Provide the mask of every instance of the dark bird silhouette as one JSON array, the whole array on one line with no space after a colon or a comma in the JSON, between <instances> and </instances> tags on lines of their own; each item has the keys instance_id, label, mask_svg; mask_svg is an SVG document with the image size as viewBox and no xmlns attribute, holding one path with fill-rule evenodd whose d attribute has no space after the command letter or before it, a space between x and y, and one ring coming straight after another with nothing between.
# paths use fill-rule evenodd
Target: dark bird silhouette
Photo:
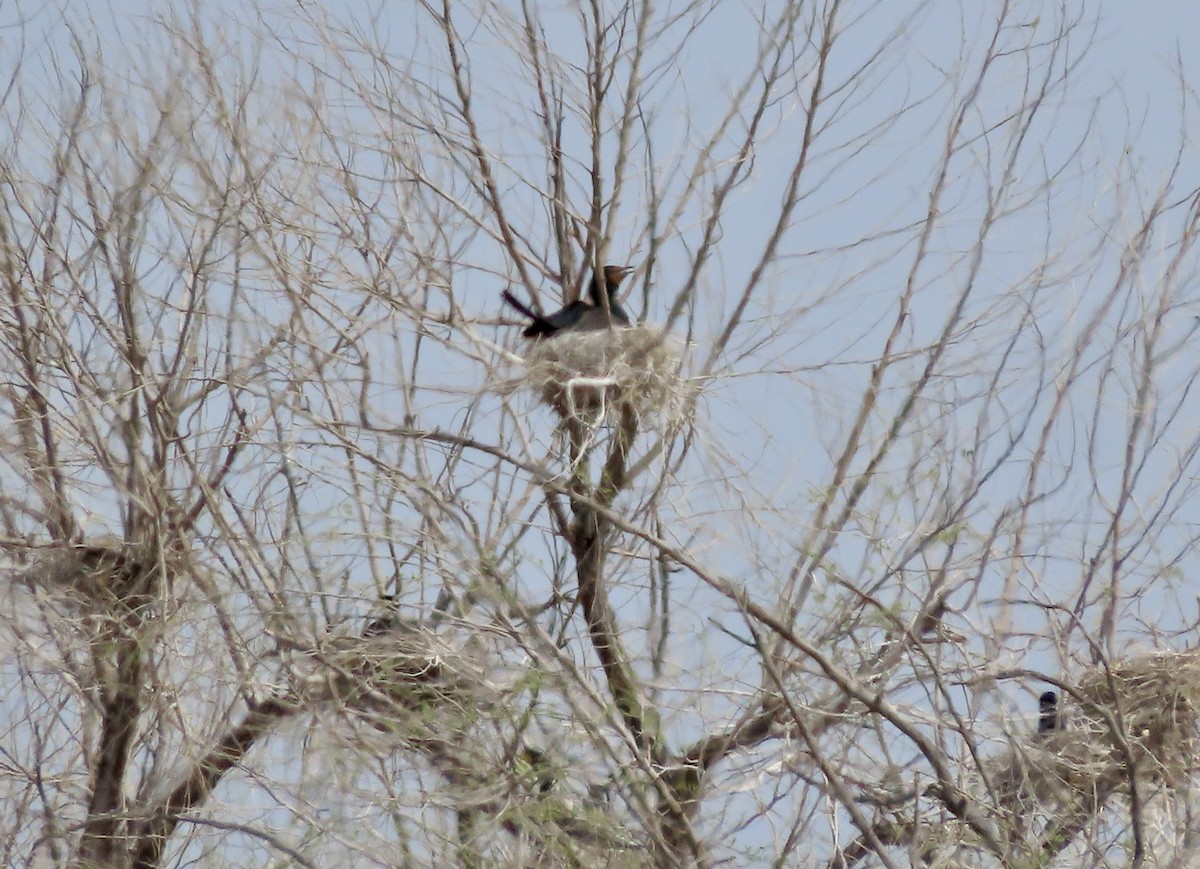
<instances>
[{"instance_id":1,"label":"dark bird silhouette","mask_svg":"<svg viewBox=\"0 0 1200 869\"><path fill-rule=\"evenodd\" d=\"M603 268L603 292L601 278L594 274L588 289L588 302L578 299L549 315L537 314L506 290L502 295L507 303L533 322L522 332L525 337L536 338L551 337L564 331L595 331L614 326L629 326L633 322L619 303L617 296L621 282L634 269L623 266L608 265Z\"/></svg>"},{"instance_id":2,"label":"dark bird silhouette","mask_svg":"<svg viewBox=\"0 0 1200 869\"><path fill-rule=\"evenodd\" d=\"M1037 728L1037 733L1042 734L1059 729L1058 696L1054 691L1046 691L1040 695L1039 700L1040 715Z\"/></svg>"},{"instance_id":3,"label":"dark bird silhouette","mask_svg":"<svg viewBox=\"0 0 1200 869\"><path fill-rule=\"evenodd\" d=\"M538 749L530 747L524 747L519 753L520 762L518 768L525 767L521 771L523 776L528 778L531 784L535 785L540 793L547 794L555 785L558 777L546 753Z\"/></svg>"},{"instance_id":4,"label":"dark bird silhouette","mask_svg":"<svg viewBox=\"0 0 1200 869\"><path fill-rule=\"evenodd\" d=\"M393 592L381 595L380 600L381 606L363 629L361 637L366 638L392 633L411 633L417 630L417 626L403 618L400 611L400 603Z\"/></svg>"}]
</instances>

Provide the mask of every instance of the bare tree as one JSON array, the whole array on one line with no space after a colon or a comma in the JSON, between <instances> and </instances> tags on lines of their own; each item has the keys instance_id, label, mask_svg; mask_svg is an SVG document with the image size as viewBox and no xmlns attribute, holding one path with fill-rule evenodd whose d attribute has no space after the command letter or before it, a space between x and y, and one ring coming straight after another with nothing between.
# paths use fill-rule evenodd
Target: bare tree
<instances>
[{"instance_id":1,"label":"bare tree","mask_svg":"<svg viewBox=\"0 0 1200 869\"><path fill-rule=\"evenodd\" d=\"M935 4L494 4L447 1L369 14L308 5L238 12L234 37L203 10L120 26L55 25L28 46L3 96L7 131L0 154L0 445L5 583L0 848L9 865L465 865L1188 866L1195 858L1200 666L1190 648L1200 450L1194 391L1200 191L1188 123L1196 98L1180 63L1176 130L1123 118L1122 94L1093 75L1100 20L1084 5L993 3L953 13ZM638 325L524 341L501 291L542 313L579 298L608 263L635 267L627 299Z\"/></svg>"}]
</instances>

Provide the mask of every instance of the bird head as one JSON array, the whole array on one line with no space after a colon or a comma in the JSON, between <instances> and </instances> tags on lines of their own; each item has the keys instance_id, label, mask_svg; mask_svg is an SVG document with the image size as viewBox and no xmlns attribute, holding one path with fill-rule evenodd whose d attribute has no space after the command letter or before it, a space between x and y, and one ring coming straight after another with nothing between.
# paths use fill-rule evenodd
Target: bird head
<instances>
[{"instance_id":1,"label":"bird head","mask_svg":"<svg viewBox=\"0 0 1200 869\"><path fill-rule=\"evenodd\" d=\"M620 284L625 277L635 270L631 267L627 266L607 265L602 269L603 279L603 285L610 304L615 303ZM588 290L589 299L593 305L599 307L603 305L601 289L600 273L595 273L591 281Z\"/></svg>"},{"instance_id":2,"label":"bird head","mask_svg":"<svg viewBox=\"0 0 1200 869\"><path fill-rule=\"evenodd\" d=\"M604 274L605 282L610 291L614 290L618 288L623 279L633 272L634 268L630 266L626 266L606 265L603 270Z\"/></svg>"},{"instance_id":3,"label":"bird head","mask_svg":"<svg viewBox=\"0 0 1200 869\"><path fill-rule=\"evenodd\" d=\"M606 265L603 269L604 279L606 291L610 304L615 303L620 285L624 278L633 272L635 268L628 266ZM599 289L594 282L592 290L594 304L600 305Z\"/></svg>"},{"instance_id":4,"label":"bird head","mask_svg":"<svg viewBox=\"0 0 1200 869\"><path fill-rule=\"evenodd\" d=\"M1060 725L1058 709L1058 695L1052 691L1044 691L1039 698L1039 707L1040 715L1037 729L1037 733L1045 733L1059 729Z\"/></svg>"}]
</instances>

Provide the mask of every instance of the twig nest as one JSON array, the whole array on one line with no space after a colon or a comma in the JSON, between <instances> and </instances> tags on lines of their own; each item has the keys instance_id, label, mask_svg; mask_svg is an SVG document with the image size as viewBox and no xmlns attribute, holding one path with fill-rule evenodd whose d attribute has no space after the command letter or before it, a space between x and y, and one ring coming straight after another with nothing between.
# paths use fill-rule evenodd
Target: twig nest
<instances>
[{"instance_id":1,"label":"twig nest","mask_svg":"<svg viewBox=\"0 0 1200 869\"><path fill-rule=\"evenodd\" d=\"M991 780L1003 807L1018 814L1034 803L1067 804L1086 800L1092 794L1127 790L1131 774L1142 782L1170 786L1187 781L1200 765L1200 651L1159 653L1133 658L1087 671L1071 695L1073 709L1060 730L1032 735L992 762Z\"/></svg>"},{"instance_id":2,"label":"twig nest","mask_svg":"<svg viewBox=\"0 0 1200 869\"><path fill-rule=\"evenodd\" d=\"M1068 805L1092 791L1111 761L1107 747L1087 738L1078 730L1070 729L1034 735L1014 746L989 764L989 781L1000 805L1014 816L1019 816L1039 805Z\"/></svg>"},{"instance_id":3,"label":"twig nest","mask_svg":"<svg viewBox=\"0 0 1200 869\"><path fill-rule=\"evenodd\" d=\"M487 678L483 668L475 657L432 631L415 630L407 632L394 631L368 638L334 637L322 641L300 658L310 662L301 672L305 695L310 702L333 699L353 708L365 709L373 707L391 708L397 705L419 710L432 706L458 705L465 709L480 709L495 705L503 690Z\"/></svg>"},{"instance_id":4,"label":"twig nest","mask_svg":"<svg viewBox=\"0 0 1200 869\"><path fill-rule=\"evenodd\" d=\"M637 325L630 327L579 332L568 331L534 342L527 353L524 383L540 393L542 400L562 417L594 422L604 417L609 411L630 409L637 413L664 412L669 420L676 418L685 405L686 382L680 375L680 343L675 337L652 325Z\"/></svg>"},{"instance_id":5,"label":"twig nest","mask_svg":"<svg viewBox=\"0 0 1200 869\"><path fill-rule=\"evenodd\" d=\"M156 602L155 585L164 569L174 569L176 560L174 553L154 550L148 554L146 548L127 543L117 538L105 536L89 543L65 544L47 549L19 578L31 588L39 587L53 594L60 594L92 613L126 613Z\"/></svg>"},{"instance_id":6,"label":"twig nest","mask_svg":"<svg viewBox=\"0 0 1200 869\"><path fill-rule=\"evenodd\" d=\"M1080 726L1092 740L1105 740L1112 748L1113 762L1121 766L1120 774L1125 776L1131 763L1137 775L1158 782L1174 784L1188 777L1200 767L1200 652L1191 650L1183 652L1162 652L1117 662L1110 667L1092 669L1081 679L1076 695L1080 708ZM1114 725L1121 733L1114 733Z\"/></svg>"}]
</instances>

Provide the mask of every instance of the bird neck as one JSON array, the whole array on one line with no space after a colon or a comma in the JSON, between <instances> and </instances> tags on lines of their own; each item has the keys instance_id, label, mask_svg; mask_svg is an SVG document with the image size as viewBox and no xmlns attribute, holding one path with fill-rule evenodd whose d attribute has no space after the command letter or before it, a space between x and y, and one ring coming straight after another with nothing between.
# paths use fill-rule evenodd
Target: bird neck
<instances>
[{"instance_id":1,"label":"bird neck","mask_svg":"<svg viewBox=\"0 0 1200 869\"><path fill-rule=\"evenodd\" d=\"M606 307L606 303L602 299L599 281L594 281L589 288L589 300L595 307L602 308ZM609 283L606 288L607 290L607 307L610 309L618 304L618 300L619 286Z\"/></svg>"},{"instance_id":2,"label":"bird neck","mask_svg":"<svg viewBox=\"0 0 1200 869\"><path fill-rule=\"evenodd\" d=\"M602 300L601 289L603 281L600 277L593 277L588 290L589 301L596 307L603 307L604 303ZM611 303L612 295L612 288L609 288L608 297Z\"/></svg>"}]
</instances>

